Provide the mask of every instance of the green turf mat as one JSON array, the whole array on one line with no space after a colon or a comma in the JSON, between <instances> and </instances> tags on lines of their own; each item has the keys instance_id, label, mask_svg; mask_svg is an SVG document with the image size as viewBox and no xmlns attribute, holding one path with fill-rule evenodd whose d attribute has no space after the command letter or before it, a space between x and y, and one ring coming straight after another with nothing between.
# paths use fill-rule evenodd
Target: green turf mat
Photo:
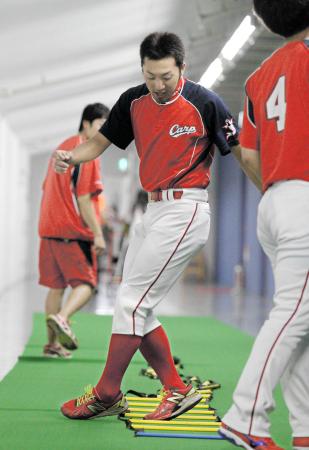
<instances>
[{"instance_id":1,"label":"green turf mat","mask_svg":"<svg viewBox=\"0 0 309 450\"><path fill-rule=\"evenodd\" d=\"M73 318L77 321L73 325L80 342L80 349L75 352L72 360L62 361L45 359L40 355L45 341L44 315L34 315L33 333L25 350L18 363L0 384L0 450L130 450L137 449L150 450L173 449L177 450L196 449L227 450L232 447L224 441L189 440L150 438L135 438L133 432L125 429L125 425L114 417L88 421L71 421L60 415L59 408L62 402L82 393L83 386L97 381L103 369L111 327L111 317L96 316L80 312ZM232 393L253 341L250 337L211 318L165 318L161 320L171 340L173 354L178 356L184 364L184 375L196 375L203 379L213 379L222 383L222 388L214 391L214 398L211 402L211 406L217 409L217 415L222 416L230 404ZM155 392L160 386L159 380L151 380L138 374L146 364L139 353L134 359L127 372L123 384L123 390L133 389L150 393ZM277 399L278 408L273 417L274 437L289 450L289 430L286 411L279 393Z\"/></svg>"},{"instance_id":2,"label":"green turf mat","mask_svg":"<svg viewBox=\"0 0 309 450\"><path fill-rule=\"evenodd\" d=\"M181 444L176 440L167 439L165 443L159 438L150 439L136 438L131 430L126 430L123 422L112 417L98 420L82 421L71 421L60 416L57 412L37 411L9 411L3 418L0 410L1 424L1 441L0 446L1 450L128 450L163 450L184 449L201 450L207 448L218 450L226 450L227 446L222 444L214 447L205 447L205 441L197 441Z\"/></svg>"},{"instance_id":3,"label":"green turf mat","mask_svg":"<svg viewBox=\"0 0 309 450\"><path fill-rule=\"evenodd\" d=\"M86 313L80 313L75 315L74 316L72 326L80 342L80 348L74 354L74 359L85 360L92 360L100 362L104 362L107 354L108 347L111 330L112 320L112 316L98 316ZM41 314L35 314L33 318L33 331L26 348L22 356L29 357L37 357L41 355L46 333L45 328L45 323ZM141 362L144 361L141 355L138 353L134 359Z\"/></svg>"}]
</instances>

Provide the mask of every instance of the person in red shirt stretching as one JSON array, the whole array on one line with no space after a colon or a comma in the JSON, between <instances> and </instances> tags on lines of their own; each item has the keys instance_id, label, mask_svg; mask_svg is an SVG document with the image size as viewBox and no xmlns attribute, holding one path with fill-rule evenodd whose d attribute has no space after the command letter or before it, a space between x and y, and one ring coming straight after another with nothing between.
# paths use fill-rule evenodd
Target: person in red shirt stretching
<instances>
[{"instance_id":1,"label":"person in red shirt stretching","mask_svg":"<svg viewBox=\"0 0 309 450\"><path fill-rule=\"evenodd\" d=\"M129 89L122 94L112 109L108 119L93 138L70 153L59 150L56 155L56 171L63 172L71 171L73 165L96 158L113 143L124 150L134 138L140 161L140 176L142 187L148 194L148 205L142 220L134 228L125 260L122 282L118 292L113 320L112 334L105 369L97 385L78 398L65 403L62 407L63 414L71 419L83 419L118 414L127 409L127 402L120 389L123 376L135 352L139 349L144 357L158 375L165 390L162 400L155 411L146 416L147 419L166 420L176 417L190 409L203 398L191 385L186 387L175 368L167 336L154 311L155 306L162 301L170 289L183 272L193 255L204 246L208 238L210 223L210 212L207 187L210 180L210 168L216 145L222 155L233 153L236 158L240 158L237 127L228 109L218 95L196 83L184 78L184 47L179 37L172 33L152 33L144 39L140 47L141 64L145 83Z\"/></svg>"},{"instance_id":2,"label":"person in red shirt stretching","mask_svg":"<svg viewBox=\"0 0 309 450\"><path fill-rule=\"evenodd\" d=\"M263 187L263 196L259 205L257 229L259 240L272 265L275 283L274 306L258 335L233 396L234 403L222 420L221 434L233 443L246 449L280 450L279 446L271 439L269 414L275 407L273 392L276 385L281 382L284 399L289 410L294 450L309 450L309 444L309 149L309 0L254 0L254 7L257 14L271 31L288 39L287 43L271 55L246 81L246 98L243 127L240 138L243 156L257 175L261 171Z\"/></svg>"},{"instance_id":3,"label":"person in red shirt stretching","mask_svg":"<svg viewBox=\"0 0 309 450\"><path fill-rule=\"evenodd\" d=\"M44 346L43 354L48 357L57 357L68 358L72 355L69 350L75 350L78 346L77 340L68 322L69 317L87 303L97 283L96 256L103 252L105 245L99 219L96 212L95 198L104 190L101 180L99 159L75 166L63 176L56 174L53 168L53 156L49 162L47 174L43 184L43 194L41 204L39 224L39 234L41 238L39 260L39 268L40 276L39 283L49 288L45 305L47 325L48 343ZM70 137L58 147L70 151L92 137L107 119L109 112L108 108L100 102L86 106L82 114L78 135ZM68 285L72 288L66 303L62 305L65 290Z\"/></svg>"}]
</instances>

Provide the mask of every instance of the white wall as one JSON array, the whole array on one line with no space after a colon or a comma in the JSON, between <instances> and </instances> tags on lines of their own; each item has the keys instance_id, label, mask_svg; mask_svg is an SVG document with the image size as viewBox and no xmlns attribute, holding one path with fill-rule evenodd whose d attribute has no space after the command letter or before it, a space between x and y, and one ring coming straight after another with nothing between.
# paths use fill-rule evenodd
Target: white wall
<instances>
[{"instance_id":1,"label":"white wall","mask_svg":"<svg viewBox=\"0 0 309 450\"><path fill-rule=\"evenodd\" d=\"M27 247L28 201L29 158L28 153L9 126L6 120L0 116L0 296L3 291L15 285L26 277L27 273L27 260L26 251Z\"/></svg>"},{"instance_id":2,"label":"white wall","mask_svg":"<svg viewBox=\"0 0 309 450\"><path fill-rule=\"evenodd\" d=\"M42 184L46 174L50 153L32 154L29 161L29 212L28 210L29 218L28 240L27 251L27 261L29 273L33 279L38 280L38 263L39 245L38 226L40 205L42 193Z\"/></svg>"}]
</instances>

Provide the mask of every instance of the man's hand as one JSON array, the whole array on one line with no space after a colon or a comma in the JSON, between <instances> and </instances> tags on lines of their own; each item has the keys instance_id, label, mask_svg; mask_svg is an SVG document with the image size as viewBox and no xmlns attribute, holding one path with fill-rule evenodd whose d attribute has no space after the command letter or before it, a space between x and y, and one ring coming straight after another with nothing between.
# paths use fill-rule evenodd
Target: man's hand
<instances>
[{"instance_id":1,"label":"man's hand","mask_svg":"<svg viewBox=\"0 0 309 450\"><path fill-rule=\"evenodd\" d=\"M94 137L81 144L74 148L74 151L58 150L54 152L54 170L58 173L65 173L68 169L70 165L76 165L85 162L93 160L100 156L111 143L104 135L99 132L97 132Z\"/></svg>"},{"instance_id":2,"label":"man's hand","mask_svg":"<svg viewBox=\"0 0 309 450\"><path fill-rule=\"evenodd\" d=\"M54 152L54 170L58 173L65 173L68 169L72 163L72 157L71 152L62 150L58 150Z\"/></svg>"},{"instance_id":3,"label":"man's hand","mask_svg":"<svg viewBox=\"0 0 309 450\"><path fill-rule=\"evenodd\" d=\"M94 236L94 249L97 256L101 256L103 253L106 247L105 241L102 235L97 235L99 236Z\"/></svg>"}]
</instances>

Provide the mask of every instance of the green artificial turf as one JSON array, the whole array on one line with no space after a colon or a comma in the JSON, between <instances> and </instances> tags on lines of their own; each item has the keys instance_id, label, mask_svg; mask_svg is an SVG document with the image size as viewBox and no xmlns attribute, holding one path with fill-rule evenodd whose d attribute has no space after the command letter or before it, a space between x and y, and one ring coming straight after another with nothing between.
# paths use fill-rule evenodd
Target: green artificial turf
<instances>
[{"instance_id":1,"label":"green artificial turf","mask_svg":"<svg viewBox=\"0 0 309 450\"><path fill-rule=\"evenodd\" d=\"M103 369L111 330L111 317L81 313L74 316L73 328L80 340L80 349L75 352L72 360L50 360L42 357L42 348L45 342L44 315L38 314L34 315L33 333L23 354L14 368L0 384L0 450L142 450L197 449L226 450L234 448L225 441L216 441L180 439L140 438L135 437L133 432L125 428L125 424L114 417L85 421L72 421L63 417L59 411L59 407L64 401L82 394L83 386L96 383ZM199 376L203 380L212 379L221 383L222 387L215 391L211 406L217 409L217 415L222 416L231 403L232 393L250 350L253 340L245 334L214 319L206 317L192 318L180 317L176 318L166 317L161 320L171 340L173 354L179 357L184 365L183 374ZM131 389L154 394L160 386L159 382L140 375L139 371L147 366L140 354L136 354L126 374L122 387L124 391ZM272 416L274 436L280 444L290 449L289 429L286 410L282 402L281 395L277 393L277 410Z\"/></svg>"}]
</instances>

